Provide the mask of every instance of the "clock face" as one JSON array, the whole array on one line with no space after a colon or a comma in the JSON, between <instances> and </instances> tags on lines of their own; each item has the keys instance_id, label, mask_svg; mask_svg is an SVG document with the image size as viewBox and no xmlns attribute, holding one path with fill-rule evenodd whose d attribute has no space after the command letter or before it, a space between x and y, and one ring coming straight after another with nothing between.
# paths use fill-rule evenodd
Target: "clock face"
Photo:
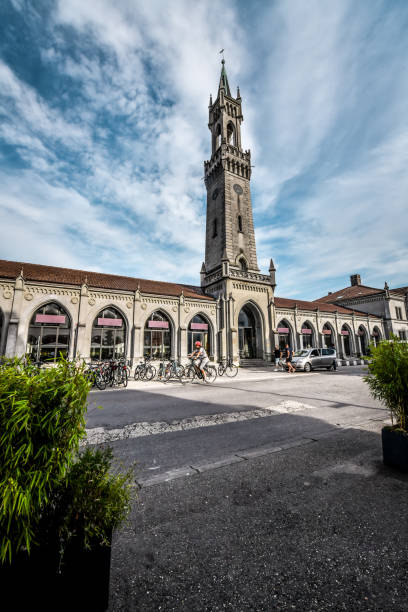
<instances>
[{"instance_id":1,"label":"clock face","mask_svg":"<svg viewBox=\"0 0 408 612\"><path fill-rule=\"evenodd\" d=\"M239 195L242 195L243 191L242 187L238 184L234 184L233 189L234 187L234 191Z\"/></svg>"},{"instance_id":2,"label":"clock face","mask_svg":"<svg viewBox=\"0 0 408 612\"><path fill-rule=\"evenodd\" d=\"M212 195L212 199L214 200L218 197L219 191L218 189L215 189Z\"/></svg>"}]
</instances>

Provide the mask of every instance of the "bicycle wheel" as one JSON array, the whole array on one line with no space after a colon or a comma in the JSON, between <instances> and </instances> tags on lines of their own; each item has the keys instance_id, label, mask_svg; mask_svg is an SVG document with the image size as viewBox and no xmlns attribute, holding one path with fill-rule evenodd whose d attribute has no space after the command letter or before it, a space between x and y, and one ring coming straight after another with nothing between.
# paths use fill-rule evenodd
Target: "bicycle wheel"
<instances>
[{"instance_id":1,"label":"bicycle wheel","mask_svg":"<svg viewBox=\"0 0 408 612\"><path fill-rule=\"evenodd\" d=\"M96 385L99 390L105 390L106 388L106 383L100 371L96 375Z\"/></svg>"},{"instance_id":2,"label":"bicycle wheel","mask_svg":"<svg viewBox=\"0 0 408 612\"><path fill-rule=\"evenodd\" d=\"M228 377L234 377L236 376L238 372L238 368L236 365L232 364L231 364L227 366L225 372Z\"/></svg>"},{"instance_id":3,"label":"bicycle wheel","mask_svg":"<svg viewBox=\"0 0 408 612\"><path fill-rule=\"evenodd\" d=\"M224 372L225 372L225 368L224 364L220 363L218 367L218 374L219 376L223 376Z\"/></svg>"},{"instance_id":4,"label":"bicycle wheel","mask_svg":"<svg viewBox=\"0 0 408 612\"><path fill-rule=\"evenodd\" d=\"M189 365L185 373L186 378L190 381L194 380L195 376L196 378L196 373L195 368L193 365Z\"/></svg>"},{"instance_id":5,"label":"bicycle wheel","mask_svg":"<svg viewBox=\"0 0 408 612\"><path fill-rule=\"evenodd\" d=\"M180 365L177 366L176 374L179 379L181 380L185 375L185 370L184 366L180 364Z\"/></svg>"},{"instance_id":6,"label":"bicycle wheel","mask_svg":"<svg viewBox=\"0 0 408 612\"><path fill-rule=\"evenodd\" d=\"M155 368L152 366L148 366L144 369L143 374L143 379L149 381L155 376Z\"/></svg>"},{"instance_id":7,"label":"bicycle wheel","mask_svg":"<svg viewBox=\"0 0 408 612\"><path fill-rule=\"evenodd\" d=\"M136 366L134 373L134 380L139 380L140 376L140 370L139 366Z\"/></svg>"},{"instance_id":8,"label":"bicycle wheel","mask_svg":"<svg viewBox=\"0 0 408 612\"><path fill-rule=\"evenodd\" d=\"M212 382L214 382L217 377L217 372L216 367L209 365L211 366L206 366L205 370L206 374L206 380L211 383Z\"/></svg>"},{"instance_id":9,"label":"bicycle wheel","mask_svg":"<svg viewBox=\"0 0 408 612\"><path fill-rule=\"evenodd\" d=\"M173 371L171 364L168 364L164 369L162 379L166 381L169 381L172 375Z\"/></svg>"}]
</instances>

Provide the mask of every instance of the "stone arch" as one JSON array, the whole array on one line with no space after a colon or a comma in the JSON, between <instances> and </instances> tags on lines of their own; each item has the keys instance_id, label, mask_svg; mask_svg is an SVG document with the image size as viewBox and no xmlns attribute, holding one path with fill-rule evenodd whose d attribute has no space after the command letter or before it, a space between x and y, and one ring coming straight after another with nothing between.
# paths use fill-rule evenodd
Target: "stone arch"
<instances>
[{"instance_id":1,"label":"stone arch","mask_svg":"<svg viewBox=\"0 0 408 612\"><path fill-rule=\"evenodd\" d=\"M295 341L294 330L293 325L285 318L281 318L278 323L276 334L277 338L277 342L275 341L279 348L283 350L286 344L289 344L289 347L295 350Z\"/></svg>"},{"instance_id":2,"label":"stone arch","mask_svg":"<svg viewBox=\"0 0 408 612\"><path fill-rule=\"evenodd\" d=\"M219 122L215 128L214 135L214 152L218 150L218 149L221 145L221 140L222 132L220 123Z\"/></svg>"},{"instance_id":3,"label":"stone arch","mask_svg":"<svg viewBox=\"0 0 408 612\"><path fill-rule=\"evenodd\" d=\"M317 345L317 341L315 328L313 324L309 320L305 320L302 324L300 329L301 343L301 348L311 348Z\"/></svg>"},{"instance_id":4,"label":"stone arch","mask_svg":"<svg viewBox=\"0 0 408 612\"><path fill-rule=\"evenodd\" d=\"M342 341L342 352L345 357L351 357L354 351L353 336L351 328L346 322L342 326L340 333Z\"/></svg>"},{"instance_id":5,"label":"stone arch","mask_svg":"<svg viewBox=\"0 0 408 612\"><path fill-rule=\"evenodd\" d=\"M374 326L372 331L371 338L372 336L372 341L376 347L379 343L382 339L382 334L380 329L378 326Z\"/></svg>"},{"instance_id":6,"label":"stone arch","mask_svg":"<svg viewBox=\"0 0 408 612\"><path fill-rule=\"evenodd\" d=\"M227 125L227 144L234 146L236 146L236 132L235 127L232 122L233 121L229 121Z\"/></svg>"},{"instance_id":7,"label":"stone arch","mask_svg":"<svg viewBox=\"0 0 408 612\"><path fill-rule=\"evenodd\" d=\"M28 324L26 334L25 351L33 361L50 362L55 362L61 355L67 359L69 356L74 339L73 328L73 317L66 305L64 305L57 299L48 297L35 305L31 310L27 322Z\"/></svg>"},{"instance_id":8,"label":"stone arch","mask_svg":"<svg viewBox=\"0 0 408 612\"><path fill-rule=\"evenodd\" d=\"M153 308L144 320L143 329L143 355L156 359L169 359L175 357L176 339L176 333L177 329L174 320L172 316L165 307L161 306L157 308ZM168 328L165 327L149 325L149 321L155 320L155 316L159 322L161 317L169 323ZM167 328L169 331L169 337L165 336Z\"/></svg>"},{"instance_id":9,"label":"stone arch","mask_svg":"<svg viewBox=\"0 0 408 612\"><path fill-rule=\"evenodd\" d=\"M126 315L118 305L109 304L101 307L94 312L91 323L90 356L92 360L103 360L121 358L125 358L127 354L130 339L129 332L130 326Z\"/></svg>"},{"instance_id":10,"label":"stone arch","mask_svg":"<svg viewBox=\"0 0 408 612\"><path fill-rule=\"evenodd\" d=\"M322 344L323 348L337 348L336 339L336 334L334 326L327 320L322 327Z\"/></svg>"},{"instance_id":11,"label":"stone arch","mask_svg":"<svg viewBox=\"0 0 408 612\"><path fill-rule=\"evenodd\" d=\"M363 324L360 324L358 328L357 334L359 342L359 349L361 353L361 355L367 355L367 353L369 346L369 337L368 332L366 328Z\"/></svg>"},{"instance_id":12,"label":"stone arch","mask_svg":"<svg viewBox=\"0 0 408 612\"><path fill-rule=\"evenodd\" d=\"M213 323L208 315L201 311L199 311L192 314L187 324L187 354L191 353L194 345L194 342L198 340L202 342L209 356L215 354L215 336ZM206 330L197 328L193 330L192 325L207 324L207 340L206 342L205 333ZM203 321L194 321L195 318L201 318Z\"/></svg>"},{"instance_id":13,"label":"stone arch","mask_svg":"<svg viewBox=\"0 0 408 612\"><path fill-rule=\"evenodd\" d=\"M240 359L263 359L265 350L264 343L264 335L265 323L263 314L261 308L252 300L247 300L241 304L240 308L237 315L238 343Z\"/></svg>"}]
</instances>

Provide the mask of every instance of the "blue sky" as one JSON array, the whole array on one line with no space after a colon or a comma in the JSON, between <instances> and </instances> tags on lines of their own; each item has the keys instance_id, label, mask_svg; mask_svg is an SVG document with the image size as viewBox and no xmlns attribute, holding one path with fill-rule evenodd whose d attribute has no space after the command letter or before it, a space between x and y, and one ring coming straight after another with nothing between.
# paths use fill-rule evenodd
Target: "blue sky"
<instances>
[{"instance_id":1,"label":"blue sky","mask_svg":"<svg viewBox=\"0 0 408 612\"><path fill-rule=\"evenodd\" d=\"M254 166L251 183L259 265L266 273L272 256L277 268L277 295L313 299L349 284L349 274L360 273L364 284L381 287L407 285L408 235L408 2L392 0L300 0L239 2L235 1L133 0L2 0L0 7L0 258L197 284L204 253L205 209L203 162L210 156L210 134L207 127L209 93L216 95L220 69L220 48L225 48L226 67L232 92L240 85L244 116L242 131L244 149L250 147Z\"/></svg>"}]
</instances>

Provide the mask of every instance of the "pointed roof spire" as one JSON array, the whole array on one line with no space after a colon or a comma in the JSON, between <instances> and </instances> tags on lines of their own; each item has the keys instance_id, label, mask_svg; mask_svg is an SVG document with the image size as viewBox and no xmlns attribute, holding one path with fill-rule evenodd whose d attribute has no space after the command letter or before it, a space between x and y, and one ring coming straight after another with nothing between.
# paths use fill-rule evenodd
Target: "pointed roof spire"
<instances>
[{"instance_id":1,"label":"pointed roof spire","mask_svg":"<svg viewBox=\"0 0 408 612\"><path fill-rule=\"evenodd\" d=\"M269 270L270 272L272 271L276 271L276 269L274 265L273 259L271 257L270 262Z\"/></svg>"},{"instance_id":2,"label":"pointed roof spire","mask_svg":"<svg viewBox=\"0 0 408 612\"><path fill-rule=\"evenodd\" d=\"M241 100L240 89L238 85L237 90L237 94L236 98L237 100Z\"/></svg>"},{"instance_id":3,"label":"pointed roof spire","mask_svg":"<svg viewBox=\"0 0 408 612\"><path fill-rule=\"evenodd\" d=\"M209 105L210 108L213 104L212 95L213 94L210 94Z\"/></svg>"},{"instance_id":4,"label":"pointed roof spire","mask_svg":"<svg viewBox=\"0 0 408 612\"><path fill-rule=\"evenodd\" d=\"M224 88L227 96L231 97L231 95L228 80L225 68L225 61L223 58L221 62L222 63L222 67L219 86L219 89Z\"/></svg>"}]
</instances>

